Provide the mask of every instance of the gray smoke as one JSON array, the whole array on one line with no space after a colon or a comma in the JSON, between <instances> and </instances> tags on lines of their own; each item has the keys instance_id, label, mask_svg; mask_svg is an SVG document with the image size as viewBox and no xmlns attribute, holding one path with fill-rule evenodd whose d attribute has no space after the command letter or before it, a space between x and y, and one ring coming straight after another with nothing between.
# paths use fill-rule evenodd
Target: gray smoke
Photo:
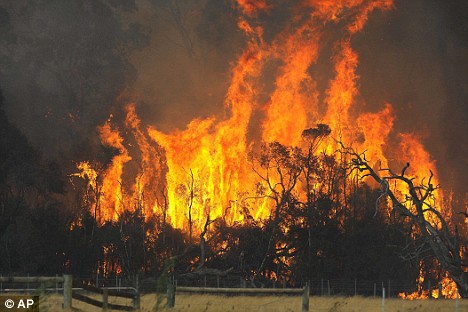
<instances>
[{"instance_id":1,"label":"gray smoke","mask_svg":"<svg viewBox=\"0 0 468 312\"><path fill-rule=\"evenodd\" d=\"M370 19L365 31L357 37L355 43L360 55L360 65L359 70L361 86L360 90L369 105L374 105L384 100L394 105L397 116L395 127L399 132L412 132L422 136L424 145L436 161L443 189L454 191L456 203L455 211L463 211L463 201L467 193L466 183L468 174L468 119L468 82L466 78L468 73L468 37L468 22L466 18L468 11L468 3L464 1L429 1L423 0L411 1L395 0L395 9L389 12L377 13Z\"/></svg>"}]
</instances>

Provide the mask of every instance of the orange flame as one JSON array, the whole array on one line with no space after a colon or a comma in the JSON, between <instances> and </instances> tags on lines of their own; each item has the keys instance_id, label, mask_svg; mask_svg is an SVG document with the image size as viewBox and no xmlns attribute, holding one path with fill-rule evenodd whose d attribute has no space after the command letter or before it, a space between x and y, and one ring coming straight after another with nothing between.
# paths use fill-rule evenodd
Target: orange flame
<instances>
[{"instance_id":1,"label":"orange flame","mask_svg":"<svg viewBox=\"0 0 468 312\"><path fill-rule=\"evenodd\" d=\"M228 90L226 101L226 107L231 109L231 118L216 123L215 117L203 120L194 120L190 123L185 131L176 131L170 134L165 134L151 127L148 130L150 137L165 149L168 167L167 182L169 205L168 213L172 224L176 227L182 228L187 225L188 205L186 196L181 196L179 185L188 179L188 172L192 171L196 180L196 190L191 190L189 200L194 200L193 214L195 229L200 227L208 214L212 219L226 215L231 222L238 221L242 219L235 201L244 190L245 184L249 183L253 177L246 167L248 150L246 139L248 124L250 120L255 94L255 89L249 81L250 78L258 76L262 61L262 52L259 48L257 43L252 41L240 58L238 65L234 68L232 82Z\"/></svg>"},{"instance_id":2,"label":"orange flame","mask_svg":"<svg viewBox=\"0 0 468 312\"><path fill-rule=\"evenodd\" d=\"M290 146L304 146L302 131L319 123L328 124L332 130L332 138L322 141L319 150L332 155L337 147L334 139L339 139L361 151L366 149L368 159L383 168L388 167L390 159L386 151L396 116L391 105L386 102L378 112L366 112L359 94L357 68L360 60L352 45L352 37L363 29L370 13L376 10L390 10L393 6L393 0L368 1L362 0L304 0L291 9L297 15L292 23L268 40L264 37L264 26L256 18L260 13L275 9L265 0L236 0L237 6L242 13L237 25L247 38L247 44L232 69L231 80L224 103L227 118L216 116L191 121L185 129L165 133L152 126L141 125L134 104L127 106L125 125L119 130L108 120L99 130L102 144L115 150L117 154L101 173L90 171L92 167L86 162L78 165L79 173L75 175L87 179L94 190L100 182L99 197L100 220L114 220L125 210L141 210L146 214L164 214L170 224L177 228L193 227L194 231L199 230L208 215L211 219L222 217L229 222L243 222L245 205L243 199L247 193L252 192L258 179L249 167L248 155L255 144L275 141ZM428 175L430 167L434 173L433 185L438 183L435 163L416 136L402 133L397 162L411 162L409 174L421 178ZM329 25L342 28L343 37L335 40L332 60L334 70L325 92L320 92L316 85L320 74L314 67L325 51L323 42ZM270 213L269 203L262 201L248 209L253 218L266 218ZM268 76L273 69L273 87L265 88L266 65L269 65ZM408 192L398 185L398 189L403 195ZM437 190L436 195L442 199L442 193Z\"/></svg>"},{"instance_id":3,"label":"orange flame","mask_svg":"<svg viewBox=\"0 0 468 312\"><path fill-rule=\"evenodd\" d=\"M244 14L249 15L255 15L258 11L262 11L267 10L270 6L268 5L266 0L236 0L236 1Z\"/></svg>"},{"instance_id":4,"label":"orange flame","mask_svg":"<svg viewBox=\"0 0 468 312\"><path fill-rule=\"evenodd\" d=\"M421 273L417 280L418 290L412 293L407 294L405 293L399 293L398 296L403 299L411 300L424 299L428 299L430 293L432 298L438 299L440 297L439 288L437 285L428 290L423 289L423 284L424 280L423 276L421 271ZM440 282L440 287L442 291L442 298L449 299L454 299L458 296L458 291L456 283L450 278L446 274Z\"/></svg>"},{"instance_id":5,"label":"orange flame","mask_svg":"<svg viewBox=\"0 0 468 312\"><path fill-rule=\"evenodd\" d=\"M122 177L124 165L132 159L129 155L127 150L123 144L124 140L116 129L112 129L110 118L103 126L99 127L99 129L102 145L115 148L119 154L114 156L110 164L103 174L105 177L102 184L102 200L101 207L106 207L100 211L100 219L105 220L116 220L121 213L125 210L124 196L122 186Z\"/></svg>"}]
</instances>

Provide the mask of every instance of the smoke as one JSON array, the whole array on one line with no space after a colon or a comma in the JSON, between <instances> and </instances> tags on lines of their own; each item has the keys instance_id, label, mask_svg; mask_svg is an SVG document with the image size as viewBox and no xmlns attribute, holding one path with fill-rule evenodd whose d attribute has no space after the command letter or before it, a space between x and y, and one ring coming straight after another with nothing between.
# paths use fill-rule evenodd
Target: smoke
<instances>
[{"instance_id":1,"label":"smoke","mask_svg":"<svg viewBox=\"0 0 468 312\"><path fill-rule=\"evenodd\" d=\"M95 129L112 113L116 116L126 100L136 100L138 112L144 124L151 124L164 131L185 127L191 119L224 114L224 99L230 79L230 69L245 45L245 37L237 27L237 14L230 1L209 0L169 1L139 0L134 3L126 1L67 1L30 1L0 2L1 57L0 83L5 95L5 108L10 118L46 156L59 159L65 163L76 158L86 159L99 157L99 139ZM396 113L395 132L410 132L419 135L437 163L443 187L454 191L458 201L462 200L466 193L465 181L468 174L468 136L467 75L468 29L466 17L468 10L466 1L396 0L394 10L372 13L364 30L353 38L352 43L359 55L360 92L367 111L378 111L388 102L392 104ZM266 1L273 4L273 9L256 17L269 24L265 31L266 40L275 36L279 30L292 21L291 12L281 1ZM333 70L330 59L333 40L328 38L323 52L313 70L322 74L317 80L317 89L323 94ZM271 83L266 76L264 84Z\"/></svg>"},{"instance_id":2,"label":"smoke","mask_svg":"<svg viewBox=\"0 0 468 312\"><path fill-rule=\"evenodd\" d=\"M382 101L387 101L393 105L396 113L395 129L399 132L414 133L421 137L426 148L436 161L443 189L454 192L456 204L455 211L463 211L463 202L467 190L465 185L468 174L468 164L466 156L468 152L468 92L466 76L468 67L466 56L468 51L468 40L466 36L468 25L465 17L468 12L468 4L464 1L420 1L395 1L395 9L389 12L377 13L370 19L364 32L358 35L354 43L360 55L360 63L359 70L361 86L360 90L369 106L382 105Z\"/></svg>"},{"instance_id":3,"label":"smoke","mask_svg":"<svg viewBox=\"0 0 468 312\"><path fill-rule=\"evenodd\" d=\"M175 128L184 128L193 118L204 118L223 113L223 102L230 79L229 71L243 45L243 36L237 28L237 19L229 4L224 1L141 1L140 3L149 13L138 17L151 31L151 44L145 49L132 55L132 62L137 69L139 74L134 86L137 95L141 96L140 111L143 120L165 131L169 131Z\"/></svg>"},{"instance_id":4,"label":"smoke","mask_svg":"<svg viewBox=\"0 0 468 312\"><path fill-rule=\"evenodd\" d=\"M0 8L2 20L0 34L1 54L0 84L5 94L5 108L10 118L26 135L36 148L47 157L56 159L65 164L75 157L89 157L97 154L96 126L102 123L108 116L111 109L118 101L118 96L128 88L129 81L135 79L137 73L125 55L132 51L145 45L145 37L138 25L124 22L122 17L136 9L126 1L109 3L97 1L34 1L2 1Z\"/></svg>"}]
</instances>

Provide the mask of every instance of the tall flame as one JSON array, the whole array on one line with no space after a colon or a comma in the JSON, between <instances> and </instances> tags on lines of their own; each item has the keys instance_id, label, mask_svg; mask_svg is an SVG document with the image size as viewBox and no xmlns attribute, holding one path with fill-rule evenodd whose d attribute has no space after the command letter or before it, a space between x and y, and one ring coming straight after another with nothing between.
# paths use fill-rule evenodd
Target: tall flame
<instances>
[{"instance_id":1,"label":"tall flame","mask_svg":"<svg viewBox=\"0 0 468 312\"><path fill-rule=\"evenodd\" d=\"M238 26L248 40L232 69L231 79L224 102L225 117L212 116L208 118L192 120L185 129L165 133L152 126L143 126L136 113L135 103L127 106L125 124L118 129L109 119L99 130L102 143L118 152L102 172L93 172L88 162L79 164L80 176L100 185L87 185L99 193L100 220L114 220L125 210L142 210L145 215L162 214L173 227L200 229L208 216L212 219L223 216L228 222L243 221L246 206L242 197L254 190L257 177L250 167L248 155L258 143L278 142L284 145L302 147L305 143L301 136L303 130L324 122L331 127L333 139L322 140L319 150L332 154L337 148L335 138L359 150L367 149L367 158L385 168L395 161L411 163L410 174L421 179L432 169L435 175L433 183L438 184L435 163L415 135L401 133L398 159L390 159L387 151L396 116L391 104L383 102L380 111L368 113L359 92L357 70L360 58L352 45L352 37L363 29L370 14L376 10L390 10L393 6L393 0L370 1L366 0L299 0L290 8L295 18L272 38L265 35L265 27L257 17L275 8L266 0L236 0L235 5L240 11ZM334 41L332 54L333 74L324 92L317 87L320 73L315 67L320 56L326 55L325 43L331 30L340 29L342 36ZM254 218L265 218L271 213L267 202L260 202L247 208ZM270 74L273 67L273 87L265 88L265 82ZM133 175L129 183L127 171L132 171ZM128 142L133 137L134 145Z\"/></svg>"},{"instance_id":2,"label":"tall flame","mask_svg":"<svg viewBox=\"0 0 468 312\"><path fill-rule=\"evenodd\" d=\"M117 219L119 214L125 209L123 189L121 183L124 165L132 159L123 144L124 142L117 129L112 129L110 118L103 126L99 127L100 136L103 145L116 149L118 151L118 155L114 156L110 164L103 174L105 177L102 184L102 202L100 206L105 208L100 211L99 218L103 220L112 220Z\"/></svg>"}]
</instances>

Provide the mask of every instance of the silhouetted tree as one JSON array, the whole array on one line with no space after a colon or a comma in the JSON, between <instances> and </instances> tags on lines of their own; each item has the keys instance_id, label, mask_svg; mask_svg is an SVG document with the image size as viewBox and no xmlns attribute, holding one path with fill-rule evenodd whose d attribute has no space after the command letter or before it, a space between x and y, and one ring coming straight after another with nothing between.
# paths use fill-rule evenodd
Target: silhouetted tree
<instances>
[{"instance_id":1,"label":"silhouetted tree","mask_svg":"<svg viewBox=\"0 0 468 312\"><path fill-rule=\"evenodd\" d=\"M409 219L411 223L415 225L413 233L420 235L424 239L424 243L428 245L437 259L442 269L446 270L457 285L460 294L463 298L468 297L468 273L463 270L460 252L460 246L457 227L451 229L449 225L442 212L436 209L430 199L434 196L434 192L438 187L432 183L433 175L432 170L426 183L423 179L419 184L415 184L414 179L406 175L406 170L411 166L408 162L399 174L387 168L380 169L380 174L375 171L369 164L365 157L365 153L358 153L352 149L343 147L343 152L351 157L351 161L350 166L355 169L364 176L370 176L382 186L383 194L389 197L391 201L393 211L403 217ZM407 189L406 198L400 200L389 187L389 182L396 181L403 183Z\"/></svg>"}]
</instances>

